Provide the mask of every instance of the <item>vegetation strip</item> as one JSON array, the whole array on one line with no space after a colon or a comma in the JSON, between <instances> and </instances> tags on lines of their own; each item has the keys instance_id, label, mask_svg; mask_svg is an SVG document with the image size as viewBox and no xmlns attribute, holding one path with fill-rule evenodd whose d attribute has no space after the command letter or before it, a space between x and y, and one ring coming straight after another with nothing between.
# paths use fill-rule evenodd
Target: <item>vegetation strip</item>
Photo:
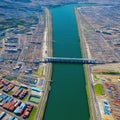
<instances>
[{"instance_id":1,"label":"vegetation strip","mask_svg":"<svg viewBox=\"0 0 120 120\"><path fill-rule=\"evenodd\" d=\"M86 82L86 90L87 94L88 102L90 113L90 120L93 120L93 114L91 108L92 106L91 105L90 94L89 89L90 89L88 85L88 80L89 80L87 76L87 74L86 65L83 65L84 69L84 73ZM75 8L75 12L77 25L78 26L79 38L81 38L80 31L81 33L79 26L79 17L78 19L79 15L77 9L78 8ZM82 43L82 39L80 42L80 46L82 55L82 57L85 57L85 55L83 51L84 51L84 48L81 46L85 44Z\"/></svg>"},{"instance_id":2,"label":"vegetation strip","mask_svg":"<svg viewBox=\"0 0 120 120\"><path fill-rule=\"evenodd\" d=\"M102 85L101 84L97 84L94 86L94 90L97 95L104 95L102 88Z\"/></svg>"}]
</instances>

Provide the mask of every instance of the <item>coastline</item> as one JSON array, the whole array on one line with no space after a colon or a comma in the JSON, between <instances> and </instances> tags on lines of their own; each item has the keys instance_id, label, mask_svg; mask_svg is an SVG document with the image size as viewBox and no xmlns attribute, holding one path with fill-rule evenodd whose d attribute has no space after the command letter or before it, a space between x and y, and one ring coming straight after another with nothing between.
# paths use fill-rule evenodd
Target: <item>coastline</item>
<instances>
[{"instance_id":1,"label":"coastline","mask_svg":"<svg viewBox=\"0 0 120 120\"><path fill-rule=\"evenodd\" d=\"M36 114L36 119L34 120L42 120L44 116L44 113L46 108L46 104L47 102L50 89L50 84L52 76L52 65L50 62L49 64L45 64L45 84L44 82L45 89L42 99L39 105L38 106L39 108ZM43 47L45 47L42 52L43 56L42 54L42 57L52 57L53 53L52 44L52 27L51 14L49 10L50 9L45 8L45 12L46 26L44 36L44 42ZM47 54L46 52L47 49Z\"/></svg>"},{"instance_id":2,"label":"coastline","mask_svg":"<svg viewBox=\"0 0 120 120\"><path fill-rule=\"evenodd\" d=\"M89 108L90 114L90 120L96 120L96 118L97 118L95 114L97 114L95 112L95 108L93 108L94 104L94 102L92 101L94 97L92 98L93 95L91 95L91 90L93 89L90 82L91 77L90 72L91 74L90 67L89 65L83 65L84 69L84 73L86 82L86 90L88 101ZM79 14L77 9L75 6L75 13L78 30L78 32L80 43L80 47L83 59L84 58L89 58L87 54L87 50L85 42L85 39L82 33L81 27L80 23L81 25L79 18Z\"/></svg>"}]
</instances>

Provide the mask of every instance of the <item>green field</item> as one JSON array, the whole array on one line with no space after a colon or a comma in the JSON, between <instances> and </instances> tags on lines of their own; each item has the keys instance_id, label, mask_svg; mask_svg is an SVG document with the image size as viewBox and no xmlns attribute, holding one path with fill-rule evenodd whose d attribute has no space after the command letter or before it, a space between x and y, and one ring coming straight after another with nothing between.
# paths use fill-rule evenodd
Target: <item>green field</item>
<instances>
[{"instance_id":1,"label":"green field","mask_svg":"<svg viewBox=\"0 0 120 120\"><path fill-rule=\"evenodd\" d=\"M32 95L29 99L29 101L37 103L40 101L40 98L36 97L32 97Z\"/></svg>"},{"instance_id":2,"label":"green field","mask_svg":"<svg viewBox=\"0 0 120 120\"><path fill-rule=\"evenodd\" d=\"M29 95L27 95L21 100L24 102L26 102L28 99Z\"/></svg>"},{"instance_id":3,"label":"green field","mask_svg":"<svg viewBox=\"0 0 120 120\"><path fill-rule=\"evenodd\" d=\"M93 75L95 81L100 80L100 78L99 78L95 75Z\"/></svg>"},{"instance_id":4,"label":"green field","mask_svg":"<svg viewBox=\"0 0 120 120\"><path fill-rule=\"evenodd\" d=\"M35 120L35 116L37 111L37 106L34 106L34 107L29 117L30 118L25 119L28 120Z\"/></svg>"},{"instance_id":5,"label":"green field","mask_svg":"<svg viewBox=\"0 0 120 120\"><path fill-rule=\"evenodd\" d=\"M97 95L104 95L102 88L102 85L101 84L97 84L94 86L94 90Z\"/></svg>"},{"instance_id":6,"label":"green field","mask_svg":"<svg viewBox=\"0 0 120 120\"><path fill-rule=\"evenodd\" d=\"M14 91L12 91L12 90L7 93L9 95L13 95Z\"/></svg>"},{"instance_id":7,"label":"green field","mask_svg":"<svg viewBox=\"0 0 120 120\"><path fill-rule=\"evenodd\" d=\"M110 71L106 72L102 72L103 74L107 74L116 75L120 75L120 72Z\"/></svg>"}]
</instances>

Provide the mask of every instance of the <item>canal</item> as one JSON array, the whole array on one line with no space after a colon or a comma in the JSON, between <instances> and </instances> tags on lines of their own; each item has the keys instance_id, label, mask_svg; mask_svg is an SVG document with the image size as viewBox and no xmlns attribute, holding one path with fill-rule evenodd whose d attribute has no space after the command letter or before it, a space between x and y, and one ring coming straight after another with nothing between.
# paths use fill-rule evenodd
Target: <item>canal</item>
<instances>
[{"instance_id":1,"label":"canal","mask_svg":"<svg viewBox=\"0 0 120 120\"><path fill-rule=\"evenodd\" d=\"M51 89L46 107L45 114L43 119L46 120L89 120L89 111L86 92L86 87L84 74L83 65L69 64L54 64L53 67L53 71L52 80L54 81L51 85ZM76 20L74 12L74 5L68 5L64 6L51 9L52 21L53 38L54 42L53 46L54 56L57 57L82 57L80 49L80 45L77 28Z\"/></svg>"}]
</instances>

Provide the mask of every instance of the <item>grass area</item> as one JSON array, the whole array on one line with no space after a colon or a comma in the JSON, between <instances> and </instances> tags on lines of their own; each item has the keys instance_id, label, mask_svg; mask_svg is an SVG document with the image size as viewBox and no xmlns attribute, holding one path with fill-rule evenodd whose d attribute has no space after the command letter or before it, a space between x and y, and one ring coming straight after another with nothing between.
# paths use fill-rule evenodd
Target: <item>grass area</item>
<instances>
[{"instance_id":1,"label":"grass area","mask_svg":"<svg viewBox=\"0 0 120 120\"><path fill-rule=\"evenodd\" d=\"M110 71L106 72L102 72L103 74L107 74L116 75L120 75L120 72Z\"/></svg>"},{"instance_id":2,"label":"grass area","mask_svg":"<svg viewBox=\"0 0 120 120\"><path fill-rule=\"evenodd\" d=\"M101 84L97 84L94 86L94 90L97 95L104 95L102 88L102 85Z\"/></svg>"},{"instance_id":3,"label":"grass area","mask_svg":"<svg viewBox=\"0 0 120 120\"><path fill-rule=\"evenodd\" d=\"M41 75L41 73L40 68L37 68L39 69L32 74L39 76Z\"/></svg>"},{"instance_id":4,"label":"grass area","mask_svg":"<svg viewBox=\"0 0 120 120\"><path fill-rule=\"evenodd\" d=\"M22 100L24 102L28 100L28 96L30 95L26 95Z\"/></svg>"},{"instance_id":5,"label":"grass area","mask_svg":"<svg viewBox=\"0 0 120 120\"><path fill-rule=\"evenodd\" d=\"M42 72L42 70L39 66L38 70L33 73L34 75L41 76Z\"/></svg>"},{"instance_id":6,"label":"grass area","mask_svg":"<svg viewBox=\"0 0 120 120\"><path fill-rule=\"evenodd\" d=\"M32 96L29 98L29 101L36 103L38 103L40 100L40 98Z\"/></svg>"},{"instance_id":7,"label":"grass area","mask_svg":"<svg viewBox=\"0 0 120 120\"><path fill-rule=\"evenodd\" d=\"M3 76L1 77L10 81L12 80L16 80L18 78L11 76Z\"/></svg>"},{"instance_id":8,"label":"grass area","mask_svg":"<svg viewBox=\"0 0 120 120\"><path fill-rule=\"evenodd\" d=\"M86 71L86 67L84 66L85 79L87 83L86 82L86 87L87 99L89 108L90 116L89 120L90 120L94 119L92 117L91 106L91 102L89 89L88 86L89 88L87 80L88 80L88 79Z\"/></svg>"},{"instance_id":9,"label":"grass area","mask_svg":"<svg viewBox=\"0 0 120 120\"><path fill-rule=\"evenodd\" d=\"M34 16L20 18L7 18L9 19L4 18L4 19L0 21L1 27L0 25L0 29L1 31L7 29L17 27L19 25L21 25L27 27L38 23L38 18L37 17L33 15Z\"/></svg>"},{"instance_id":10,"label":"grass area","mask_svg":"<svg viewBox=\"0 0 120 120\"><path fill-rule=\"evenodd\" d=\"M89 111L91 112L90 101L90 94L88 88L89 90L88 85L86 85L86 90L88 103L89 107ZM89 120L92 120L92 117L90 112L90 116Z\"/></svg>"},{"instance_id":11,"label":"grass area","mask_svg":"<svg viewBox=\"0 0 120 120\"><path fill-rule=\"evenodd\" d=\"M34 106L34 107L29 117L30 118L25 119L28 120L35 120L35 116L37 111L37 106Z\"/></svg>"},{"instance_id":12,"label":"grass area","mask_svg":"<svg viewBox=\"0 0 120 120\"><path fill-rule=\"evenodd\" d=\"M33 74L38 76L42 76L44 71L44 67L39 68L41 67L39 67L38 70L33 73Z\"/></svg>"},{"instance_id":13,"label":"grass area","mask_svg":"<svg viewBox=\"0 0 120 120\"><path fill-rule=\"evenodd\" d=\"M14 91L10 91L6 94L10 95L13 95Z\"/></svg>"},{"instance_id":14,"label":"grass area","mask_svg":"<svg viewBox=\"0 0 120 120\"><path fill-rule=\"evenodd\" d=\"M89 111L90 115L89 120L93 120L92 114L93 114L91 110L91 106L92 108L91 103L90 94L89 90L88 81L89 79L87 73L86 65L84 65L84 72L86 83L86 88L87 98L89 109Z\"/></svg>"},{"instance_id":15,"label":"grass area","mask_svg":"<svg viewBox=\"0 0 120 120\"><path fill-rule=\"evenodd\" d=\"M43 77L44 70L44 66L42 69L42 75Z\"/></svg>"},{"instance_id":16,"label":"grass area","mask_svg":"<svg viewBox=\"0 0 120 120\"><path fill-rule=\"evenodd\" d=\"M100 80L100 78L99 78L95 75L93 75L95 81Z\"/></svg>"}]
</instances>

